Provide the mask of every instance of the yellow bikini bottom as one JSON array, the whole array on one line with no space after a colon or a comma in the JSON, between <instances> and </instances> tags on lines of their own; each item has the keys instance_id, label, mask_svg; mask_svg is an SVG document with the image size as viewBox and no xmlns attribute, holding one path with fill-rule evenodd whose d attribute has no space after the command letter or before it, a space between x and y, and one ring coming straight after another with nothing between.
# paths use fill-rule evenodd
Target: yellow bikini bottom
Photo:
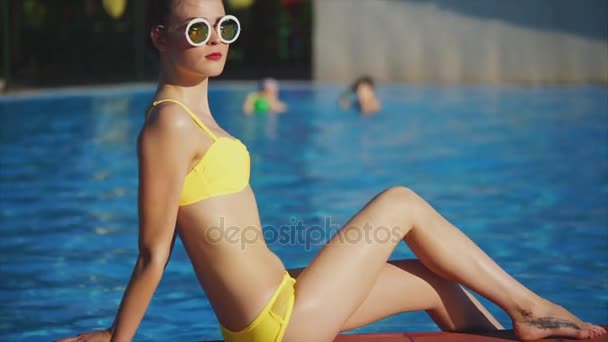
<instances>
[{"instance_id":1,"label":"yellow bikini bottom","mask_svg":"<svg viewBox=\"0 0 608 342\"><path fill-rule=\"evenodd\" d=\"M286 272L284 277L281 283L271 298L268 303L257 317L249 326L237 332L230 331L220 324L220 326L225 342L280 342L284 335L293 310L295 299L295 280Z\"/></svg>"}]
</instances>

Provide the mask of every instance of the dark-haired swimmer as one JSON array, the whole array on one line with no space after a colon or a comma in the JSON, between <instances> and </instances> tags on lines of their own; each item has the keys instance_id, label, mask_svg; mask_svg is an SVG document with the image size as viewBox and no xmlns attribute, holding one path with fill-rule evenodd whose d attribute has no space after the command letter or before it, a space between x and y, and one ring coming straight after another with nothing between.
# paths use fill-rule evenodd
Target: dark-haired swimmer
<instances>
[{"instance_id":1,"label":"dark-haired swimmer","mask_svg":"<svg viewBox=\"0 0 608 342\"><path fill-rule=\"evenodd\" d=\"M375 91L374 83L371 77L367 76L362 76L353 83L350 88L341 95L340 100L340 105L344 108L348 108L352 106L356 107L362 114L367 115L374 114L381 110L381 105Z\"/></svg>"},{"instance_id":2,"label":"dark-haired swimmer","mask_svg":"<svg viewBox=\"0 0 608 342\"><path fill-rule=\"evenodd\" d=\"M563 308L538 296L505 272L472 241L413 191L397 185L380 193L351 218L305 269L289 272L264 241L255 195L249 185L250 157L247 147L220 127L212 116L208 100L208 79L222 72L229 46L238 36L240 28L236 17L226 16L222 0L148 0L150 37L160 54L162 68L158 87L138 139L139 183L139 255L112 326L103 331L85 334L62 341L129 341L133 338L169 261L176 234L181 238L196 274L216 314L226 341L331 341L342 331L353 329L399 312L425 310L441 329L450 331L491 330L502 329L501 325L464 287L473 290L497 304L510 315L516 335L529 341L551 335L586 338L606 333L602 328L583 322ZM419 256L417 260L386 261L401 240ZM352 236L378 236L391 226L391 239L353 239ZM213 227L234 227L229 236L217 235Z\"/></svg>"}]
</instances>

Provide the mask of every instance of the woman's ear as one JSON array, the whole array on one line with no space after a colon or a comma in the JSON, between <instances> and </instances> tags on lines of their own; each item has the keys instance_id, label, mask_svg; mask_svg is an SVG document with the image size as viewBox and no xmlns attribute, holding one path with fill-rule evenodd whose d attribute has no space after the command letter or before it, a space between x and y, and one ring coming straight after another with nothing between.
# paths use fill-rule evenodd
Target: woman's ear
<instances>
[{"instance_id":1,"label":"woman's ear","mask_svg":"<svg viewBox=\"0 0 608 342\"><path fill-rule=\"evenodd\" d=\"M167 49L167 43L166 39L165 30L160 26L154 26L150 31L150 37L153 45L159 52L168 50Z\"/></svg>"}]
</instances>

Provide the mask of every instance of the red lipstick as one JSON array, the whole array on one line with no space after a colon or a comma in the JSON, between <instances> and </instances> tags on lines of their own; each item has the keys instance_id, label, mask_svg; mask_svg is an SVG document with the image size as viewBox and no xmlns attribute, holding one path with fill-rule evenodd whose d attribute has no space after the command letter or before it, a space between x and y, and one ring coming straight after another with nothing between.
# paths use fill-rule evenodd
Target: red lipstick
<instances>
[{"instance_id":1,"label":"red lipstick","mask_svg":"<svg viewBox=\"0 0 608 342\"><path fill-rule=\"evenodd\" d=\"M204 56L208 59L216 61L221 59L224 56L221 53L217 52Z\"/></svg>"}]
</instances>

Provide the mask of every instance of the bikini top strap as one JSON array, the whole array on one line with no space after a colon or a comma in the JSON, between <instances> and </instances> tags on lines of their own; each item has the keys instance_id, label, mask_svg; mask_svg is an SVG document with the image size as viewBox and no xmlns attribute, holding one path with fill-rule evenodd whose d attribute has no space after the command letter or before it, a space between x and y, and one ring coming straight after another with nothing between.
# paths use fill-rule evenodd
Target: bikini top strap
<instances>
[{"instance_id":1,"label":"bikini top strap","mask_svg":"<svg viewBox=\"0 0 608 342\"><path fill-rule=\"evenodd\" d=\"M153 102L152 107L151 109L160 104L164 102L169 102L177 104L181 106L191 117L204 132L211 137L213 141L218 140L216 136L210 129L205 126L198 116L193 113L186 105L181 102L177 100L171 99L164 99Z\"/></svg>"}]
</instances>

